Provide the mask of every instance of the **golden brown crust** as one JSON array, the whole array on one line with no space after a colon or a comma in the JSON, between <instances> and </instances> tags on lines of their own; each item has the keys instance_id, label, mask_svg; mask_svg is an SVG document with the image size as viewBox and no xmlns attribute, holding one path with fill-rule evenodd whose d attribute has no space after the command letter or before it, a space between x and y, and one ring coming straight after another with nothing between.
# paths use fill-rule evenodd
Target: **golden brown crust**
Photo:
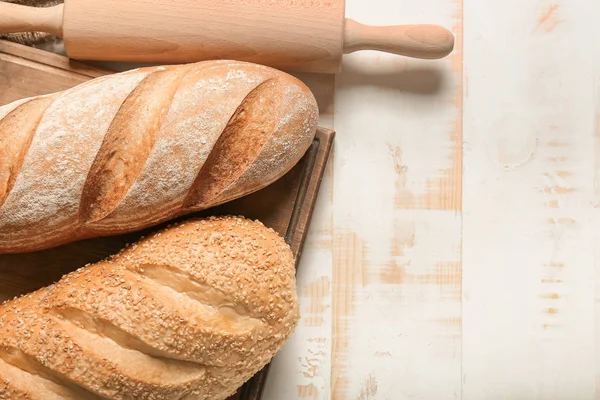
<instances>
[{"instance_id":1,"label":"golden brown crust","mask_svg":"<svg viewBox=\"0 0 600 400\"><path fill-rule=\"evenodd\" d=\"M179 399L186 395L212 399L225 399L266 364L281 347L296 326L299 317L293 255L281 237L261 224L239 217L212 218L187 221L154 234L125 249L115 256L67 275L55 284L0 306L0 375L5 381L0 380L0 399L8 398L6 393L33 398L46 391L50 399L58 393L69 393L80 398L141 399ZM14 379L7 383L2 371Z\"/></svg>"},{"instance_id":2,"label":"golden brown crust","mask_svg":"<svg viewBox=\"0 0 600 400\"><path fill-rule=\"evenodd\" d=\"M5 117L0 119L0 132L4 132L0 137L0 207L1 207L12 188L19 172L32 139L35 133L35 130L45 110L53 100L52 96L31 99L13 109ZM17 121L25 122L18 125Z\"/></svg>"},{"instance_id":3,"label":"golden brown crust","mask_svg":"<svg viewBox=\"0 0 600 400\"><path fill-rule=\"evenodd\" d=\"M0 107L0 144L19 132L19 140L9 145L5 165L0 159L0 253L34 251L85 238L120 234L142 229L194 211L205 209L259 190L282 176L296 164L310 145L316 131L318 116L317 104L310 90L296 78L277 70L260 65L231 61L206 61L198 63L164 67L149 67L98 78L62 92Z\"/></svg>"},{"instance_id":4,"label":"golden brown crust","mask_svg":"<svg viewBox=\"0 0 600 400\"><path fill-rule=\"evenodd\" d=\"M102 219L115 208L127 192L141 171L154 145L158 131L163 122L181 77L185 71L180 69L174 72L169 70L152 72L134 89L123 103L114 118L91 168L83 190L80 208L81 218L90 222Z\"/></svg>"}]
</instances>

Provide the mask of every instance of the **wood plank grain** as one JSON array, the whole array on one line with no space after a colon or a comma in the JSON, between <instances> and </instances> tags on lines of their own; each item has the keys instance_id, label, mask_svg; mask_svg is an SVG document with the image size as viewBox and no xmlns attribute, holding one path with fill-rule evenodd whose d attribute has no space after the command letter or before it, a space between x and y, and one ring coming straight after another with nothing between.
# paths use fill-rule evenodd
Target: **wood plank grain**
<instances>
[{"instance_id":1,"label":"wood plank grain","mask_svg":"<svg viewBox=\"0 0 600 400\"><path fill-rule=\"evenodd\" d=\"M598 3L590 0L484 2L467 0L465 10L469 33L465 41L465 62L469 83L468 94L465 99L465 122L463 254L464 286L463 322L463 399L533 398L540 399L594 399L596 354L594 272L598 214L593 205L594 160L600 156L595 153L594 121L593 52L584 49L585 38L594 37L592 29L598 23L591 17L598 9Z\"/></svg>"},{"instance_id":2,"label":"wood plank grain","mask_svg":"<svg viewBox=\"0 0 600 400\"><path fill-rule=\"evenodd\" d=\"M462 2L439 0L385 2L376 12L368 2L349 0L347 4L347 17L359 16L369 24L398 24L421 20L425 14L429 22L452 28L457 38L456 52L447 59L432 63L372 52L348 56L336 81L336 130L344 132L337 137L334 157L333 322L333 347L331 385L331 399L405 398L454 399L461 395L461 283L462 105Z\"/></svg>"},{"instance_id":3,"label":"wood plank grain","mask_svg":"<svg viewBox=\"0 0 600 400\"><path fill-rule=\"evenodd\" d=\"M0 80L2 84L0 94L0 104L5 104L23 98L42 94L46 94L62 90L66 87L71 87L95 77L110 73L109 70L89 66L69 60L59 55L14 43L4 40L0 40ZM48 79L49 75L56 78Z\"/></svg>"},{"instance_id":4,"label":"wood plank grain","mask_svg":"<svg viewBox=\"0 0 600 400\"><path fill-rule=\"evenodd\" d=\"M0 52L6 54L32 61L40 65L51 67L66 71L71 75L75 74L82 75L93 78L105 75L112 72L110 70L94 66L71 59L49 51L40 51L34 47L24 46L3 39L0 43Z\"/></svg>"},{"instance_id":5,"label":"wood plank grain","mask_svg":"<svg viewBox=\"0 0 600 400\"><path fill-rule=\"evenodd\" d=\"M593 99L593 107L594 117L593 135L594 147L593 151L594 175L592 184L593 190L593 197L592 204L594 211L592 218L594 226L592 239L594 244L593 262L595 275L594 296L595 322L594 326L595 340L595 393L594 400L600 400L600 287L600 229L596 228L600 225L600 112L600 47L596 46L592 49ZM588 26L592 29L591 36L598 37L600 34L600 27L596 22L600 16L600 5L596 1L588 12L590 21L595 21Z\"/></svg>"},{"instance_id":6,"label":"wood plank grain","mask_svg":"<svg viewBox=\"0 0 600 400\"><path fill-rule=\"evenodd\" d=\"M594 191L592 204L595 210L593 220L596 227L600 226L600 214L598 210L600 207L600 48L596 48L593 54L594 101L593 105L595 114L594 123L594 172L593 189ZM595 229L593 239L594 245L595 298L595 346L596 350L595 355L595 399L600 400L600 295L600 229ZM597 6L591 14L596 18L600 18L600 6ZM594 24L594 31L595 35L600 35L600 26Z\"/></svg>"}]
</instances>

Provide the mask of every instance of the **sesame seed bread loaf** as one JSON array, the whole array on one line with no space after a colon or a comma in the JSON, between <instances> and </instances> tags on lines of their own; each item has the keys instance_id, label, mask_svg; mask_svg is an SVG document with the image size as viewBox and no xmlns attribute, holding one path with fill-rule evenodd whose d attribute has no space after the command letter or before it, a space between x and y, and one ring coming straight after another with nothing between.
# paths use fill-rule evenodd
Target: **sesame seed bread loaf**
<instances>
[{"instance_id":1,"label":"sesame seed bread loaf","mask_svg":"<svg viewBox=\"0 0 600 400\"><path fill-rule=\"evenodd\" d=\"M246 218L228 216L191 220L169 227L135 243L114 256L64 276L58 283L0 305L0 400L167 399L225 399L267 364L288 338L299 318L293 255L278 233Z\"/></svg>"},{"instance_id":2,"label":"sesame seed bread loaf","mask_svg":"<svg viewBox=\"0 0 600 400\"><path fill-rule=\"evenodd\" d=\"M0 108L0 254L34 251L86 238L121 234L142 229L188 213L212 207L259 190L281 177L297 163L309 147L317 129L318 111L316 100L308 88L299 80L278 70L256 64L219 60L180 65L142 68L97 78L65 91L16 101Z\"/></svg>"}]
</instances>

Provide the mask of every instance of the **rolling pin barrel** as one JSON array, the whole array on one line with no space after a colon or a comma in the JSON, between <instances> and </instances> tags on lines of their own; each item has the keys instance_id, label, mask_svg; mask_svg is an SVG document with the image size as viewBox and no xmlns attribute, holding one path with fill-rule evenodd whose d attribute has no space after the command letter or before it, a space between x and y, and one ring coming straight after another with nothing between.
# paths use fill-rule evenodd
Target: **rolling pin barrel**
<instances>
[{"instance_id":1,"label":"rolling pin barrel","mask_svg":"<svg viewBox=\"0 0 600 400\"><path fill-rule=\"evenodd\" d=\"M353 20L344 18L345 0L318 1L310 0L283 0L277 1L255 0L102 0L65 0L64 5L46 8L33 8L0 2L0 33L39 31L47 32L63 38L67 56L76 59L174 64L219 59L230 59L267 65L284 70L323 73L336 73L340 71L342 54L363 50L374 50L416 58L435 59L444 57L452 51L454 44L453 33L436 25L416 25L375 27L363 25Z\"/></svg>"}]
</instances>

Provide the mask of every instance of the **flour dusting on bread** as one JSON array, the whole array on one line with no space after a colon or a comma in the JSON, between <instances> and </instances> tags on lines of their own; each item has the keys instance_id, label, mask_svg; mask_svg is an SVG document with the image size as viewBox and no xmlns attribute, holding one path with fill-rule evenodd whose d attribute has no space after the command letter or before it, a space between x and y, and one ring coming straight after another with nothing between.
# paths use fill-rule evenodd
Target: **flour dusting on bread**
<instances>
[{"instance_id":1,"label":"flour dusting on bread","mask_svg":"<svg viewBox=\"0 0 600 400\"><path fill-rule=\"evenodd\" d=\"M290 170L308 149L316 131L318 108L313 95L302 82L278 70L254 64L221 60L174 66L143 68L98 78L57 94L43 114L11 190L0 208L0 253L37 250L85 238L135 231L186 213L220 204L263 188ZM252 120L247 121L247 133L234 132L235 141L229 163L240 165L245 140L260 136L260 151L226 182L217 182L218 190L210 195L194 193L204 167L237 110L247 97L262 84L272 79L277 84L272 98L256 96L255 118L271 122L256 132ZM145 124L126 121L130 107L125 102L134 90L143 93L145 78L152 73L181 75L172 98L154 112L166 115L153 130L112 133L113 142L102 147L113 123L121 120L120 125L137 129ZM0 108L0 120L4 118L24 100ZM198 195L202 198L200 204L189 200ZM128 137L151 148L128 142ZM146 115L142 108L131 117ZM146 140L143 134L152 134L153 138Z\"/></svg>"}]
</instances>

